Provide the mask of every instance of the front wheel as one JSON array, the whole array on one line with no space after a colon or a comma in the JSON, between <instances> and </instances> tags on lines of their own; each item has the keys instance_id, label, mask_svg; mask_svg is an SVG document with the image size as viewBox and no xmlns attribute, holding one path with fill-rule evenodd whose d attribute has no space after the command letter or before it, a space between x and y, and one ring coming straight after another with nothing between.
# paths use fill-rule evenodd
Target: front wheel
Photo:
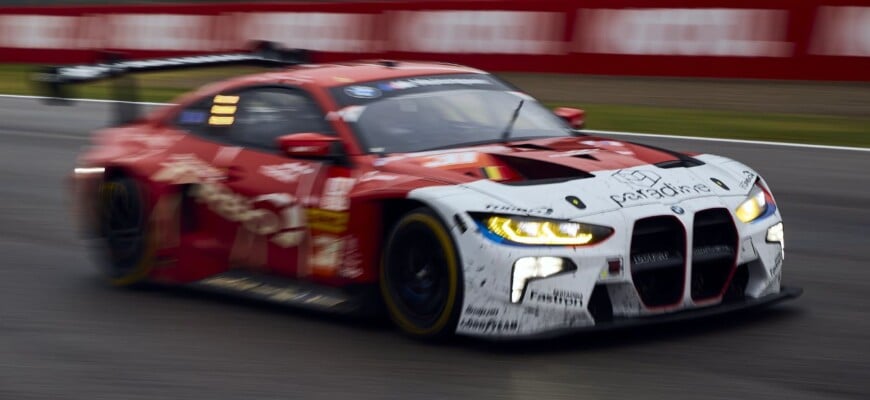
<instances>
[{"instance_id":1,"label":"front wheel","mask_svg":"<svg viewBox=\"0 0 870 400\"><path fill-rule=\"evenodd\" d=\"M403 332L417 338L432 338L448 336L455 331L462 300L462 274L458 255L448 230L435 213L426 208L420 208L407 214L399 220L388 237L383 255L380 276L380 284L383 298L391 318Z\"/></svg>"}]
</instances>

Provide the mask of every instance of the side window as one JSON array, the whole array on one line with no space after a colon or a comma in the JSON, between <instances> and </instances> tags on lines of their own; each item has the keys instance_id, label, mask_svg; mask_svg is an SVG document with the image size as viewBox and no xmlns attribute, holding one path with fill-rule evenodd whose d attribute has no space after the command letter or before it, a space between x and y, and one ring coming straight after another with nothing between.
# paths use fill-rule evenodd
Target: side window
<instances>
[{"instance_id":1,"label":"side window","mask_svg":"<svg viewBox=\"0 0 870 400\"><path fill-rule=\"evenodd\" d=\"M282 135L306 132L333 133L332 128L319 108L313 100L300 91L292 89L273 87L262 87L242 90L235 93L220 94L189 106L178 114L175 123L178 127L211 140L230 144L267 150L275 150L275 140Z\"/></svg>"},{"instance_id":2,"label":"side window","mask_svg":"<svg viewBox=\"0 0 870 400\"><path fill-rule=\"evenodd\" d=\"M331 129L319 107L308 97L301 93L293 90L278 88L260 88L249 90L241 93L238 108L230 134L234 142L244 146L274 149L276 139L280 136L288 134L307 132L332 133Z\"/></svg>"}]
</instances>

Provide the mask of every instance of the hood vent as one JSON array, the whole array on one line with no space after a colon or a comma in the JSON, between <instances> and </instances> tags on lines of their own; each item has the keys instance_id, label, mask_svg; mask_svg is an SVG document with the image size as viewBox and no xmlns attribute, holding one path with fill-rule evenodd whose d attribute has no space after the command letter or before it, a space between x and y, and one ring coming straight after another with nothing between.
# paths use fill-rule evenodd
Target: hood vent
<instances>
[{"instance_id":1,"label":"hood vent","mask_svg":"<svg viewBox=\"0 0 870 400\"><path fill-rule=\"evenodd\" d=\"M589 160L594 161L600 161L599 159L595 157L590 154L578 154L571 157Z\"/></svg>"},{"instance_id":2,"label":"hood vent","mask_svg":"<svg viewBox=\"0 0 870 400\"><path fill-rule=\"evenodd\" d=\"M545 146L533 143L519 143L521 144L509 145L508 147L515 149L536 150L552 150L552 148L550 147Z\"/></svg>"},{"instance_id":3,"label":"hood vent","mask_svg":"<svg viewBox=\"0 0 870 400\"><path fill-rule=\"evenodd\" d=\"M521 181L510 182L510 184L522 185L535 184L552 183L569 180L591 178L593 175L585 171L567 166L530 158L516 157L508 155L497 155L496 157L508 167L523 178Z\"/></svg>"},{"instance_id":4,"label":"hood vent","mask_svg":"<svg viewBox=\"0 0 870 400\"><path fill-rule=\"evenodd\" d=\"M687 168L699 166L705 164L702 162L692 157L684 156L685 158L678 159L665 161L653 164L660 168L666 169L675 168Z\"/></svg>"}]
</instances>

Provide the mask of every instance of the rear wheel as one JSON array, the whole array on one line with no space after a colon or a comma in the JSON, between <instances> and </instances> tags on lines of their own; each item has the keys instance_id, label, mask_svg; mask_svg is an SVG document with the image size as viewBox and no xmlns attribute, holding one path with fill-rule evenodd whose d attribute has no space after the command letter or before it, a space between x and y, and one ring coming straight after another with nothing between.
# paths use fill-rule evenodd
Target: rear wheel
<instances>
[{"instance_id":1,"label":"rear wheel","mask_svg":"<svg viewBox=\"0 0 870 400\"><path fill-rule=\"evenodd\" d=\"M102 273L113 286L130 286L139 285L145 282L152 266L153 254L150 244L145 202L138 185L133 179L126 177L109 178L100 184L99 191L98 209L100 234L103 244L103 259Z\"/></svg>"},{"instance_id":2,"label":"rear wheel","mask_svg":"<svg viewBox=\"0 0 870 400\"><path fill-rule=\"evenodd\" d=\"M391 318L406 334L421 338L431 338L448 336L454 332L462 300L462 275L458 254L448 231L436 214L429 209L420 208L403 216L392 230L387 240L381 265L380 284L383 297Z\"/></svg>"}]
</instances>

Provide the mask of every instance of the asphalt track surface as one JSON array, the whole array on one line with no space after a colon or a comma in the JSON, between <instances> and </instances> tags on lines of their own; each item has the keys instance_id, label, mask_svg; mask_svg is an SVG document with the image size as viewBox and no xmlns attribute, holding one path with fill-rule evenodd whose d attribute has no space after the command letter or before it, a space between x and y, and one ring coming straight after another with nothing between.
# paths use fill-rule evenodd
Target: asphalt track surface
<instances>
[{"instance_id":1,"label":"asphalt track surface","mask_svg":"<svg viewBox=\"0 0 870 400\"><path fill-rule=\"evenodd\" d=\"M352 321L186 290L132 291L108 288L99 282L86 245L77 238L69 220L64 181L90 129L106 124L106 104L81 103L73 107L50 108L30 99L0 99L0 290L0 399L322 399L539 399L866 399L870 394L870 180L870 154L862 152L643 138L638 141L687 150L710 152L740 159L757 168L771 183L786 221L785 283L806 288L802 299L749 314L619 332L579 335L541 342L502 345L464 339L437 346L406 339L385 323Z\"/></svg>"}]
</instances>

